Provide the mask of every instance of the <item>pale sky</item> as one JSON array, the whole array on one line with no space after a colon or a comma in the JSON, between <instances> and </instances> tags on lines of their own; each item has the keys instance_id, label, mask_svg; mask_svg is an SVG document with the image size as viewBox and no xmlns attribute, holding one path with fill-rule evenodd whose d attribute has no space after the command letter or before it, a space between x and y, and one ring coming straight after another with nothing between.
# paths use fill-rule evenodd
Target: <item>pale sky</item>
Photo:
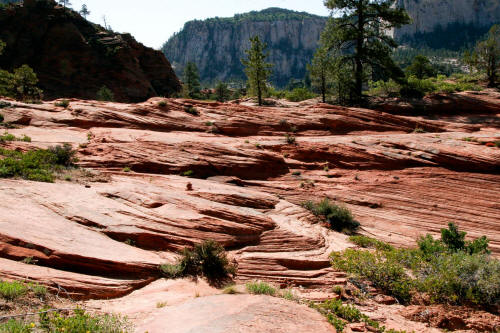
<instances>
[{"instance_id":1,"label":"pale sky","mask_svg":"<svg viewBox=\"0 0 500 333\"><path fill-rule=\"evenodd\" d=\"M71 0L72 8L79 11L84 2L92 14L87 18L93 22L103 25L102 15L106 15L107 23L117 32L129 32L139 41L148 46L158 49L172 34L181 30L185 22L195 19L203 19L217 16L222 17L230 17L237 13L243 13L253 10L259 10L271 7L278 7L307 12L319 15L327 16L329 12L323 4L323 0L144 0L140 1L124 0Z\"/></svg>"}]
</instances>

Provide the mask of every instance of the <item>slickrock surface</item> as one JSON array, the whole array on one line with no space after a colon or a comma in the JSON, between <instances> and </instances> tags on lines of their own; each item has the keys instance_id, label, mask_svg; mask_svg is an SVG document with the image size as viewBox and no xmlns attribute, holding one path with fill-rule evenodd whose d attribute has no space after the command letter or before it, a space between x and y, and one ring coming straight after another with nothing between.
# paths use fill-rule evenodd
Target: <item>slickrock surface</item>
<instances>
[{"instance_id":1,"label":"slickrock surface","mask_svg":"<svg viewBox=\"0 0 500 333\"><path fill-rule=\"evenodd\" d=\"M224 245L238 266L238 281L267 280L283 287L297 287L307 299L330 298L332 285L345 283L346 274L332 271L327 257L331 252L352 246L345 235L330 231L300 205L305 201L328 197L348 206L362 225L361 232L399 246L411 246L419 235L437 232L451 220L473 237L488 235L494 255L500 255L500 150L492 143L500 139L498 115L493 107L472 115L464 113L413 117L356 108L346 108L314 103L283 103L279 106L256 108L244 103L212 103L168 98L166 107L158 107L159 97L140 104L125 104L70 100L69 108L56 107L53 102L33 105L11 101L0 112L14 127L5 130L17 136L28 135L33 141L0 143L3 148L24 150L47 147L67 142L77 149L80 167L89 171L72 172L72 181L64 181L64 175L54 184L13 179L0 181L0 278L24 278L46 284L57 290L63 288L76 299L92 299L121 297L159 278L158 264L175 262L175 253L184 247L212 238ZM230 296L214 296L182 302L171 311L156 309L149 325L162 325L168 317L183 321L175 313L198 307L200 320L204 309L218 304ZM281 305L281 300L268 301L258 297L237 296L248 308L248 316L261 316L256 309L267 303L271 312ZM275 323L280 323L296 310L290 304ZM192 322L193 328L220 320L212 316L205 322ZM189 106L195 107L201 115L194 116L184 111ZM285 137L287 133L296 137L296 142L289 145ZM297 331L322 330L320 324ZM31 256L37 265L20 263ZM229 316L230 306L216 315ZM484 98L492 100L498 97L493 92ZM186 172L192 173L195 178L180 176ZM263 331L269 326L255 326Z\"/></svg>"}]
</instances>

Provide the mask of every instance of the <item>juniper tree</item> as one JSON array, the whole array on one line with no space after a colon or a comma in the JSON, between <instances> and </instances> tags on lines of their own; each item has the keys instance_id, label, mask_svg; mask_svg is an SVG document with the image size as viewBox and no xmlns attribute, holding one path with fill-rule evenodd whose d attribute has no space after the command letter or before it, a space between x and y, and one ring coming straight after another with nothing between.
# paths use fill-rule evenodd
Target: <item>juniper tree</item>
<instances>
[{"instance_id":1,"label":"juniper tree","mask_svg":"<svg viewBox=\"0 0 500 333\"><path fill-rule=\"evenodd\" d=\"M250 49L246 50L247 59L240 60L245 67L245 72L248 80L248 84L250 89L250 93L257 96L259 106L262 106L262 98L267 89L267 81L271 73L272 64L266 63L266 59L269 53L265 53L266 44L262 42L258 36L253 36L250 40L251 45Z\"/></svg>"},{"instance_id":2,"label":"juniper tree","mask_svg":"<svg viewBox=\"0 0 500 333\"><path fill-rule=\"evenodd\" d=\"M354 97L359 101L362 97L363 84L366 80L367 69L373 69L384 72L390 77L401 80L404 76L402 71L394 62L391 57L392 49L397 47L397 42L385 32L397 27L410 23L410 18L404 9L394 6L396 0L325 0L326 7L340 15L330 18L323 36L329 49L338 49L340 56L340 61L351 66L354 73Z\"/></svg>"},{"instance_id":3,"label":"juniper tree","mask_svg":"<svg viewBox=\"0 0 500 333\"><path fill-rule=\"evenodd\" d=\"M184 90L185 90L184 94L186 98L190 98L195 99L200 98L200 93L201 89L198 69L195 63L189 61L184 68Z\"/></svg>"}]
</instances>

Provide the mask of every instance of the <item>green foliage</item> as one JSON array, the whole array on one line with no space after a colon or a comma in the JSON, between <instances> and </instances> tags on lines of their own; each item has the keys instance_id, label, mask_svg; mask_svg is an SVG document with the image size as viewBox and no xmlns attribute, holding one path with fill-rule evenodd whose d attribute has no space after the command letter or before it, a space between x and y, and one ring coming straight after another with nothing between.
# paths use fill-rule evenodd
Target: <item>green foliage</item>
<instances>
[{"instance_id":1,"label":"green foliage","mask_svg":"<svg viewBox=\"0 0 500 333\"><path fill-rule=\"evenodd\" d=\"M185 276L195 276L202 275L210 280L217 280L227 278L229 274L234 275L236 272L236 268L234 265L230 264L224 249L221 245L214 241L209 240L194 246L194 248L186 248L181 252L181 256L178 260L176 264L167 264L159 266L161 270L167 277L174 278Z\"/></svg>"},{"instance_id":2,"label":"green foliage","mask_svg":"<svg viewBox=\"0 0 500 333\"><path fill-rule=\"evenodd\" d=\"M0 162L0 178L5 178L20 177L24 179L45 182L54 182L54 172L64 168L70 167L76 161L74 157L75 152L71 150L71 145L60 146L52 147L46 150L41 149L28 151L24 153L13 150L8 150L0 148L0 155L5 157Z\"/></svg>"},{"instance_id":3,"label":"green foliage","mask_svg":"<svg viewBox=\"0 0 500 333\"><path fill-rule=\"evenodd\" d=\"M199 74L196 64L192 62L188 62L184 69L184 98L199 99L201 96L201 90Z\"/></svg>"},{"instance_id":4,"label":"green foliage","mask_svg":"<svg viewBox=\"0 0 500 333\"><path fill-rule=\"evenodd\" d=\"M70 105L70 104L69 100L65 99L61 100L57 102L55 102L55 106L66 108Z\"/></svg>"},{"instance_id":5,"label":"green foliage","mask_svg":"<svg viewBox=\"0 0 500 333\"><path fill-rule=\"evenodd\" d=\"M158 105L159 108L166 108L167 106L167 102L164 100L160 101L159 101L157 105Z\"/></svg>"},{"instance_id":6,"label":"green foliage","mask_svg":"<svg viewBox=\"0 0 500 333\"><path fill-rule=\"evenodd\" d=\"M370 89L366 93L371 96L390 97L396 97L400 96L401 85L400 85L393 80L391 79L387 81L379 80L381 81L370 81L369 84Z\"/></svg>"},{"instance_id":7,"label":"green foliage","mask_svg":"<svg viewBox=\"0 0 500 333\"><path fill-rule=\"evenodd\" d=\"M5 299L9 301L12 301L26 294L28 290L27 286L21 282L15 281L10 282L6 281L0 281L0 296Z\"/></svg>"},{"instance_id":8,"label":"green foliage","mask_svg":"<svg viewBox=\"0 0 500 333\"><path fill-rule=\"evenodd\" d=\"M371 69L372 72L383 72L385 76L400 80L403 76L401 69L394 63L391 57L392 49L397 47L397 43L384 32L401 26L410 22L410 18L404 9L394 5L395 0L383 0L374 2L363 0L328 0L324 3L329 9L340 14L331 17L322 36L324 45L335 53L339 63L337 67L350 66L354 81L353 92L355 99L361 100L363 84L366 80L366 68Z\"/></svg>"},{"instance_id":9,"label":"green foliage","mask_svg":"<svg viewBox=\"0 0 500 333\"><path fill-rule=\"evenodd\" d=\"M246 288L249 293L253 294L264 295L275 296L277 293L277 289L269 284L268 284L264 282L258 281L256 282L250 282L246 283Z\"/></svg>"},{"instance_id":10,"label":"green foliage","mask_svg":"<svg viewBox=\"0 0 500 333\"><path fill-rule=\"evenodd\" d=\"M16 98L20 100L37 100L41 99L42 95L42 91L37 87L38 79L32 68L27 65L23 65L19 68L15 69L12 78L12 83L13 89L15 93Z\"/></svg>"},{"instance_id":11,"label":"green foliage","mask_svg":"<svg viewBox=\"0 0 500 333\"><path fill-rule=\"evenodd\" d=\"M0 323L0 333L31 333L32 331L32 327L28 324L24 323L24 322L13 319L11 319L4 323Z\"/></svg>"},{"instance_id":12,"label":"green foliage","mask_svg":"<svg viewBox=\"0 0 500 333\"><path fill-rule=\"evenodd\" d=\"M181 176L188 177L193 177L195 173L193 170L188 170L186 171L181 173Z\"/></svg>"},{"instance_id":13,"label":"green foliage","mask_svg":"<svg viewBox=\"0 0 500 333\"><path fill-rule=\"evenodd\" d=\"M224 102L230 99L231 97L231 92L228 87L226 83L220 82L219 82L215 88L216 96L216 100L220 102Z\"/></svg>"},{"instance_id":14,"label":"green foliage","mask_svg":"<svg viewBox=\"0 0 500 333\"><path fill-rule=\"evenodd\" d=\"M296 143L296 139L295 136L291 135L290 136L287 132L287 134L285 134L285 138L287 143L290 144L294 144Z\"/></svg>"},{"instance_id":15,"label":"green foliage","mask_svg":"<svg viewBox=\"0 0 500 333\"><path fill-rule=\"evenodd\" d=\"M491 87L496 86L499 76L498 72L500 68L500 25L495 25L491 27L486 40L478 42L473 53L470 55L470 63L479 70L486 73L488 80L488 85Z\"/></svg>"},{"instance_id":16,"label":"green foliage","mask_svg":"<svg viewBox=\"0 0 500 333\"><path fill-rule=\"evenodd\" d=\"M306 88L296 88L291 91L286 93L286 99L293 102L299 102L305 100L311 99L316 97L317 95L310 91Z\"/></svg>"},{"instance_id":17,"label":"green foliage","mask_svg":"<svg viewBox=\"0 0 500 333\"><path fill-rule=\"evenodd\" d=\"M418 79L422 79L435 76L436 75L436 71L427 57L423 55L416 55L411 65L406 68L406 73L410 76L414 76Z\"/></svg>"},{"instance_id":18,"label":"green foliage","mask_svg":"<svg viewBox=\"0 0 500 333\"><path fill-rule=\"evenodd\" d=\"M245 67L245 72L247 76L250 95L257 96L259 106L261 106L263 101L262 100L263 95L267 90L267 81L271 73L272 64L266 63L266 59L269 54L264 52L266 45L260 40L259 36L255 36L250 39L251 46L250 49L246 50L247 59L240 60Z\"/></svg>"},{"instance_id":19,"label":"green foliage","mask_svg":"<svg viewBox=\"0 0 500 333\"><path fill-rule=\"evenodd\" d=\"M303 205L306 209L310 210L314 215L324 218L330 225L330 227L334 230L348 233L356 230L360 226L359 222L355 221L353 215L347 207L340 206L333 203L327 198L317 203L310 201L305 202Z\"/></svg>"},{"instance_id":20,"label":"green foliage","mask_svg":"<svg viewBox=\"0 0 500 333\"><path fill-rule=\"evenodd\" d=\"M185 106L184 109L185 112L190 114L194 116L199 116L200 113L199 112L195 107L191 106Z\"/></svg>"},{"instance_id":21,"label":"green foliage","mask_svg":"<svg viewBox=\"0 0 500 333\"><path fill-rule=\"evenodd\" d=\"M131 326L127 319L119 316L106 314L102 315L92 315L87 313L81 309L76 309L73 314L65 316L55 312L40 314L40 327L47 332L60 332L83 333L91 332L96 333L118 333L131 332L132 330Z\"/></svg>"},{"instance_id":22,"label":"green foliage","mask_svg":"<svg viewBox=\"0 0 500 333\"><path fill-rule=\"evenodd\" d=\"M434 240L432 236L428 235L419 239L417 249L395 249L388 245L378 245L370 240L356 240L358 243L376 248L375 252L363 250L349 249L342 252L335 252L331 254L332 265L336 268L343 270L356 276L371 281L373 285L396 297L400 302L408 303L415 292L424 292L431 296L432 301L459 304L473 303L486 306L497 304L500 300L500 262L489 255L487 237L482 237L469 242L465 240L466 234L458 230L455 225L450 223L447 229L442 229L442 239Z\"/></svg>"},{"instance_id":23,"label":"green foliage","mask_svg":"<svg viewBox=\"0 0 500 333\"><path fill-rule=\"evenodd\" d=\"M114 101L114 95L112 91L106 86L102 86L96 94L96 99L99 101Z\"/></svg>"},{"instance_id":24,"label":"green foliage","mask_svg":"<svg viewBox=\"0 0 500 333\"><path fill-rule=\"evenodd\" d=\"M312 87L316 88L320 93L322 97L322 102L325 103L327 94L332 85L332 81L333 77L332 73L333 69L333 65L331 56L330 56L327 48L321 45L317 50L310 65L308 65L307 69L309 73L311 80Z\"/></svg>"},{"instance_id":25,"label":"green foliage","mask_svg":"<svg viewBox=\"0 0 500 333\"><path fill-rule=\"evenodd\" d=\"M372 248L383 251L389 251L394 249L394 247L388 244L378 240L366 236L360 235L349 236L349 240L357 245L361 247L368 248Z\"/></svg>"}]
</instances>

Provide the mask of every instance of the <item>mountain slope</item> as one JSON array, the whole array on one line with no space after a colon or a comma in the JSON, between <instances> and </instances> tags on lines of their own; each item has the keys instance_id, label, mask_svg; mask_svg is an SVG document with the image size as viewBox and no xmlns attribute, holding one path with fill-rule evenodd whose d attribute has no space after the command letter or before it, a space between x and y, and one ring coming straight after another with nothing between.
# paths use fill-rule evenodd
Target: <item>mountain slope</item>
<instances>
[{"instance_id":1,"label":"mountain slope","mask_svg":"<svg viewBox=\"0 0 500 333\"><path fill-rule=\"evenodd\" d=\"M180 89L180 83L166 58L161 52L146 47L138 42L129 34L119 34L108 31L98 25L88 22L77 13L59 6L52 0L25 0L24 4L20 4L7 8L0 8L0 37L7 45L0 59L0 68L11 70L25 64L31 66L37 74L40 81L39 85L44 91L44 97L48 99L68 97L95 99L97 91L105 85L112 90L117 101L128 102L143 101L151 97L162 95L168 96Z\"/></svg>"},{"instance_id":2,"label":"mountain slope","mask_svg":"<svg viewBox=\"0 0 500 333\"><path fill-rule=\"evenodd\" d=\"M231 18L217 18L200 21L193 21L187 22L182 30L169 39L162 48L167 58L171 60L177 74L182 74L185 64L189 61L195 62L199 68L202 81L227 80L240 80L244 79L243 67L240 60L245 56L244 51L249 48L249 38L258 34L268 45L269 56L268 61L274 64L272 81L279 86L286 85L291 78L303 79L306 72L306 65L310 60L317 46L317 42L326 22L326 18L305 13L276 8L270 8L259 12L252 12L235 16Z\"/></svg>"}]
</instances>

